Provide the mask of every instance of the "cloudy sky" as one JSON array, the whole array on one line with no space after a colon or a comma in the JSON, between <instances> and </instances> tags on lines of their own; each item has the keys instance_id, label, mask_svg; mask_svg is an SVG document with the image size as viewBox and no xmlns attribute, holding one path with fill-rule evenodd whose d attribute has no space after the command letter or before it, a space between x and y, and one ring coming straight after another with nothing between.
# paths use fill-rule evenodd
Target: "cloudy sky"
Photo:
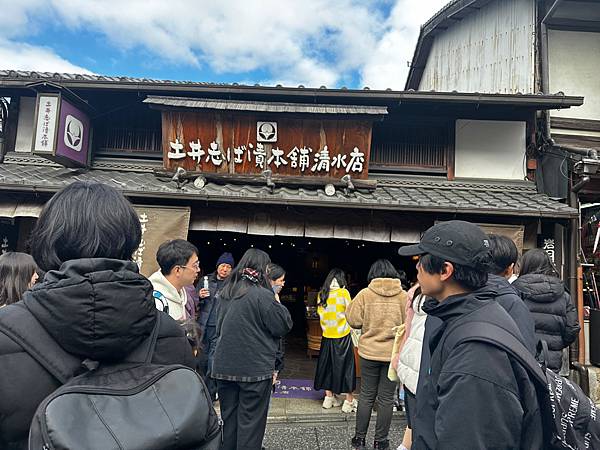
<instances>
[{"instance_id":1,"label":"cloudy sky","mask_svg":"<svg viewBox=\"0 0 600 450\"><path fill-rule=\"evenodd\" d=\"M9 69L80 73L215 82L296 86L300 84L310 87L388 88L403 89L421 24L446 4L449 0L217 0L0 0L0 69Z\"/></svg>"}]
</instances>

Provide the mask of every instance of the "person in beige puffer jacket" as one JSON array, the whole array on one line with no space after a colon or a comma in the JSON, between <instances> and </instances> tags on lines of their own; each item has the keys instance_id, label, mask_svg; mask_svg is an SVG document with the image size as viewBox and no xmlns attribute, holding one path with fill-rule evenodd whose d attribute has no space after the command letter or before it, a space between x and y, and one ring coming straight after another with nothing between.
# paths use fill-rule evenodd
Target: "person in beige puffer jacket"
<instances>
[{"instance_id":1,"label":"person in beige puffer jacket","mask_svg":"<svg viewBox=\"0 0 600 450\"><path fill-rule=\"evenodd\" d=\"M358 350L361 368L361 391L358 407L355 434L351 446L356 449L364 449L366 435L375 398L378 402L374 449L389 449L388 435L392 417L393 400L396 383L388 379L387 375L395 336L393 328L404 324L407 294L402 288L398 272L388 260L380 259L371 266L368 277L369 286L358 293L346 310L346 320L351 327L362 331L359 341Z\"/></svg>"}]
</instances>

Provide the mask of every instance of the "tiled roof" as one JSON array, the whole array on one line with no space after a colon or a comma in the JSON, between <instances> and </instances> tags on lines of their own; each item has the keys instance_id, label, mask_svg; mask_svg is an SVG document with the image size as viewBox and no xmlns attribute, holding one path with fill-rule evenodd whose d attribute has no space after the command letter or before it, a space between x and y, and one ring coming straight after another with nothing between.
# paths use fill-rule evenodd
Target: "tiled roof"
<instances>
[{"instance_id":1,"label":"tiled roof","mask_svg":"<svg viewBox=\"0 0 600 450\"><path fill-rule=\"evenodd\" d=\"M165 93L182 93L187 96L193 94L226 96L282 96L297 99L324 102L342 102L351 101L369 104L383 103L449 103L460 104L517 106L539 110L546 109L566 108L583 104L583 97L567 96L562 93L545 95L531 94L512 94L490 93L417 91L409 90L401 91L373 89L366 87L362 89L330 88L323 86L316 88L280 86L262 86L258 84L253 85L164 80L128 77L118 77L97 75L7 70L0 70L0 88L27 87L37 83L53 83L76 90L80 88L97 89L125 90L148 93L154 92Z\"/></svg>"},{"instance_id":2,"label":"tiled roof","mask_svg":"<svg viewBox=\"0 0 600 450\"><path fill-rule=\"evenodd\" d=\"M357 191L347 197L340 189L332 196L327 196L323 189L276 187L271 194L269 187L231 184L222 185L210 182L202 189L198 189L191 183L185 185L179 190L173 181L161 181L150 171L130 171L69 169L55 165L33 165L21 163L6 162L0 165L0 190L16 192L54 192L76 180L93 180L108 184L133 197L161 197L179 199L227 202L246 202L270 204L284 204L425 212L475 214L507 216L569 218L576 217L578 211L537 192L531 183L487 183L463 181L454 182L428 177L407 176L396 180L380 179L376 189L371 191Z\"/></svg>"},{"instance_id":3,"label":"tiled roof","mask_svg":"<svg viewBox=\"0 0 600 450\"><path fill-rule=\"evenodd\" d=\"M143 102L149 104L176 107L241 111L249 111L283 113L339 114L383 115L387 114L387 108L382 106L352 105L340 105L311 103L313 104L253 101L228 100L163 96L148 96Z\"/></svg>"},{"instance_id":4,"label":"tiled roof","mask_svg":"<svg viewBox=\"0 0 600 450\"><path fill-rule=\"evenodd\" d=\"M9 78L24 78L33 80L37 79L41 80L72 81L89 81L135 83L150 83L173 84L182 84L186 85L190 84L208 86L213 85L217 86L221 85L224 86L227 84L185 81L164 80L145 78L118 76L107 76L91 74L78 74L70 73L48 72L25 71L17 70L0 70L0 77Z\"/></svg>"}]
</instances>

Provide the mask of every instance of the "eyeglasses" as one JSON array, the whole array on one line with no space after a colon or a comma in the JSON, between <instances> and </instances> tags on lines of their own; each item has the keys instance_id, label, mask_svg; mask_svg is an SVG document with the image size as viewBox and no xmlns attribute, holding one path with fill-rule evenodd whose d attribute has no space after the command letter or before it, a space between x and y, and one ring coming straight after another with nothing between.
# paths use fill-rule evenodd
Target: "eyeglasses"
<instances>
[{"instance_id":1,"label":"eyeglasses","mask_svg":"<svg viewBox=\"0 0 600 450\"><path fill-rule=\"evenodd\" d=\"M191 267L189 267L185 265L179 265L177 266L181 268L184 269L196 270L196 271L200 269L200 265L199 261L197 261L191 265L193 266Z\"/></svg>"}]
</instances>

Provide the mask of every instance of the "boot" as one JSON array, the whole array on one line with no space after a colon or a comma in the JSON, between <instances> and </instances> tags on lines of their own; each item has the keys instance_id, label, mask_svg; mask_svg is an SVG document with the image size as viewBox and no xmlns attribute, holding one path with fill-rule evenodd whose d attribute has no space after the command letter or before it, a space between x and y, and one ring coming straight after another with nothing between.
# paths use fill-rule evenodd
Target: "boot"
<instances>
[{"instance_id":1,"label":"boot","mask_svg":"<svg viewBox=\"0 0 600 450\"><path fill-rule=\"evenodd\" d=\"M365 438L353 437L351 441L351 443L352 449L357 450L366 450L366 445Z\"/></svg>"},{"instance_id":2,"label":"boot","mask_svg":"<svg viewBox=\"0 0 600 450\"><path fill-rule=\"evenodd\" d=\"M388 450L390 447L389 440L385 439L387 440L379 441L374 441L374 445L373 448L379 450Z\"/></svg>"}]
</instances>

